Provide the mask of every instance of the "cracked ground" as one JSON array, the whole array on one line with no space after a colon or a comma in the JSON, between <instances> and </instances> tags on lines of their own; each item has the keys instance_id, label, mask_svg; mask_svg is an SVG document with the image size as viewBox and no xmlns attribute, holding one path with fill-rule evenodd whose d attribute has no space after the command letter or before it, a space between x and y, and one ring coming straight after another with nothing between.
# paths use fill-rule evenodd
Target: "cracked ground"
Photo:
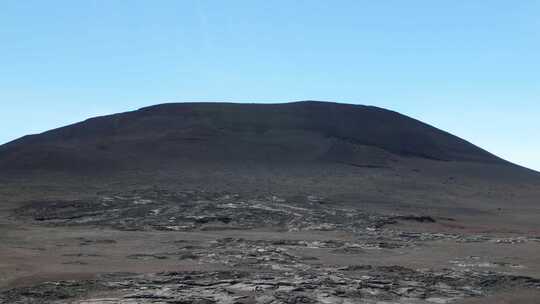
<instances>
[{"instance_id":1,"label":"cracked ground","mask_svg":"<svg viewBox=\"0 0 540 304\"><path fill-rule=\"evenodd\" d=\"M532 252L540 252L540 238L534 235L517 235L510 233L481 233L451 228L457 225L455 219L438 217L427 214L375 213L341 205L337 202L311 195L285 198L274 195L249 197L233 193L218 193L195 191L170 191L159 189L146 189L135 191L100 195L82 200L30 201L11 212L8 222L24 223L1 236L3 245L0 251L6 262L0 265L3 287L0 293L0 303L306 303L465 303L478 300L493 301L507 292L518 291L534 298L540 289L538 260ZM33 235L34 230L45 232Z\"/></svg>"}]
</instances>

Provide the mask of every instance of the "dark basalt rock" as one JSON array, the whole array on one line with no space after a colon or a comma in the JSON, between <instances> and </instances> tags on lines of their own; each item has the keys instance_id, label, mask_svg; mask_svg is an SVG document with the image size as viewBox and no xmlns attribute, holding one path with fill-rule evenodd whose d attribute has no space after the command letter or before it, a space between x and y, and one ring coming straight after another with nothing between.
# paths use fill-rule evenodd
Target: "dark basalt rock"
<instances>
[{"instance_id":1,"label":"dark basalt rock","mask_svg":"<svg viewBox=\"0 0 540 304\"><path fill-rule=\"evenodd\" d=\"M435 223L436 221L433 217L429 216L418 216L410 215L407 215L403 216L397 216L392 218L398 220L410 221L414 221L422 223Z\"/></svg>"},{"instance_id":2,"label":"dark basalt rock","mask_svg":"<svg viewBox=\"0 0 540 304\"><path fill-rule=\"evenodd\" d=\"M419 271L399 266L376 267L366 266L355 266L344 269L312 267L296 274L278 271L266 272L237 272L233 271L213 272L174 272L133 276L127 275L104 275L100 280L75 282L69 281L52 282L24 288L16 288L0 293L0 303L20 304L25 303L70 303L75 298L83 298L86 303L98 304L115 303L121 304L134 303L251 303L255 302L304 303L340 303L344 300L353 301L406 301L415 300L419 303L449 303L455 299L485 295L502 288L540 288L540 280L528 277L499 274L488 272L461 272L453 270L429 271ZM114 291L115 296L104 299L91 296L96 292L102 292L107 290Z\"/></svg>"}]
</instances>

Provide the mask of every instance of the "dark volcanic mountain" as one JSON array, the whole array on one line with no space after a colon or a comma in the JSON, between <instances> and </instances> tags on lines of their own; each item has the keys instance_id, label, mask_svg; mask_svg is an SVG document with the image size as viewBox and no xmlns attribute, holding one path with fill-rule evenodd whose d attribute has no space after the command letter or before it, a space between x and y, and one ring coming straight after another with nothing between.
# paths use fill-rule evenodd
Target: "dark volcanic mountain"
<instances>
[{"instance_id":1,"label":"dark volcanic mountain","mask_svg":"<svg viewBox=\"0 0 540 304\"><path fill-rule=\"evenodd\" d=\"M158 163L170 165L196 162L225 163L250 161L267 163L308 162L335 162L363 166L386 166L390 160L396 157L412 157L444 161L463 161L483 163L504 164L502 160L459 138L413 119L381 108L345 104L308 101L285 104L184 103L156 105L131 112L89 119L83 122L35 135L23 137L0 148L0 170L60 170L76 173L92 171L106 171L138 167L144 170L155 167Z\"/></svg>"},{"instance_id":2,"label":"dark volcanic mountain","mask_svg":"<svg viewBox=\"0 0 540 304\"><path fill-rule=\"evenodd\" d=\"M27 136L0 147L0 303L207 303L290 303L458 303L471 297L475 303L492 303L507 294L538 302L540 283L539 174L503 160L455 136L398 113L374 107L309 101L284 104L183 103L158 105L130 112L96 118L37 135Z\"/></svg>"},{"instance_id":3,"label":"dark volcanic mountain","mask_svg":"<svg viewBox=\"0 0 540 304\"><path fill-rule=\"evenodd\" d=\"M223 191L253 195L316 195L344 203L394 210L398 206L423 209L435 207L446 214L465 213L472 215L479 210L511 206L536 206L540 178L537 173L509 163L457 137L418 121L391 111L374 107L323 102L307 101L284 104L182 103L157 105L130 112L95 118L37 135L27 136L0 147L0 178L6 181L8 189L18 189L23 186L41 193L45 190L65 196L70 188L79 196L82 192L122 190L153 186L171 189L197 189L205 191Z\"/></svg>"}]
</instances>

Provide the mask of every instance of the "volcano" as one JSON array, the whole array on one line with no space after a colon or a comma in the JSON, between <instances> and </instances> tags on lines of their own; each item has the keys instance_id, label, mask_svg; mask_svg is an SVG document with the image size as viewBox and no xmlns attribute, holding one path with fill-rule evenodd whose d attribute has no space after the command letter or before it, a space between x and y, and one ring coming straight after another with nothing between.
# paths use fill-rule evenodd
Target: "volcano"
<instances>
[{"instance_id":1,"label":"volcano","mask_svg":"<svg viewBox=\"0 0 540 304\"><path fill-rule=\"evenodd\" d=\"M523 201L526 206L536 201L525 189L536 189L539 179L538 173L510 163L460 138L415 119L379 107L312 101L279 104L199 103L173 103L156 105L129 112L94 118L39 134L26 136L0 147L0 176L9 179L15 176L31 183L46 184L54 181L57 186L64 187L74 181L138 187L145 185L173 185L177 187L255 193L311 194L380 207L401 205L461 209L471 210L485 205L504 207L510 202Z\"/></svg>"},{"instance_id":2,"label":"volcano","mask_svg":"<svg viewBox=\"0 0 540 304\"><path fill-rule=\"evenodd\" d=\"M59 170L77 174L91 171L106 172L136 168L144 171L155 169L155 165L164 164L168 167L181 168L183 164L205 163L230 164L245 162L283 164L300 162L312 164L333 162L361 166L388 166L390 161L402 158L417 158L437 161L470 162L486 164L510 165L504 161L462 139L418 121L395 112L376 107L313 101L306 101L282 104L185 103L164 104L143 108L135 111L89 119L83 122L35 135L26 136L0 147L0 169L7 171Z\"/></svg>"},{"instance_id":3,"label":"volcano","mask_svg":"<svg viewBox=\"0 0 540 304\"><path fill-rule=\"evenodd\" d=\"M540 272L539 262L540 174L502 159L458 137L399 113L375 107L312 101L279 104L175 103L158 105L124 113L94 118L37 135L26 136L0 147L0 303L316 303L381 303L449 303L457 299L477 298L482 303L494 303L492 299L518 295L537 304Z\"/></svg>"}]
</instances>

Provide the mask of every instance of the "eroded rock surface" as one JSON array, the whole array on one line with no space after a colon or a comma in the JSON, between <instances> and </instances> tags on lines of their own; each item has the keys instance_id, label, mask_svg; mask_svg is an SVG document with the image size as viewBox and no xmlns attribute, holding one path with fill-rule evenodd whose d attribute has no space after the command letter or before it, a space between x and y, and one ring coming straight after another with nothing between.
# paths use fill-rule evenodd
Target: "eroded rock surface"
<instances>
[{"instance_id":1,"label":"eroded rock surface","mask_svg":"<svg viewBox=\"0 0 540 304\"><path fill-rule=\"evenodd\" d=\"M174 192L159 190L145 190L119 195L98 197L92 200L80 201L34 202L16 211L17 216L52 225L101 225L123 230L153 230L190 231L200 229L247 229L265 227L273 227L289 230L357 230L368 227L379 227L395 221L391 218L352 209L337 208L327 204L319 198L311 196L291 201L274 196L255 198L244 198L237 194L211 193L194 191Z\"/></svg>"},{"instance_id":2,"label":"eroded rock surface","mask_svg":"<svg viewBox=\"0 0 540 304\"><path fill-rule=\"evenodd\" d=\"M142 303L192 303L201 304L224 303L236 304L261 303L325 303L329 304L364 303L449 303L468 297L482 297L504 289L521 288L540 289L540 279L508 273L512 269L521 269L523 265L473 256L456 257L438 268L415 269L398 265L388 266L362 264L362 255L367 252L386 252L392 254L403 249L422 248L436 242L451 242L456 245L482 243L504 246L539 242L540 238L528 236L514 236L504 237L482 234L464 234L401 230L394 224L403 221L424 225L434 224L439 219L426 215L394 214L386 215L340 206L314 196L287 199L274 196L250 198L228 193L209 193L193 191L173 192L153 189L98 197L88 201L34 202L16 210L13 216L18 220L51 227L109 227L124 232L131 231L156 232L170 234L265 229L276 233L270 238L221 237L210 240L180 240L168 242L165 250L151 248L143 252L126 252L125 259L137 263L175 261L196 265L202 265L221 270L164 272L135 274L125 273L100 274L96 279L75 281L53 281L27 287L14 288L0 292L0 303L84 303L88 304L109 303L137 304ZM348 238L280 238L280 233L300 232L304 231L316 232L321 231L346 234ZM81 237L76 239L79 247L110 246L118 244L114 239ZM81 253L63 254L64 258L73 258L64 265L90 266L82 259L101 257L101 253ZM349 264L331 263L309 253L319 251L338 256L354 257L356 262Z\"/></svg>"},{"instance_id":3,"label":"eroded rock surface","mask_svg":"<svg viewBox=\"0 0 540 304\"><path fill-rule=\"evenodd\" d=\"M197 191L172 192L164 190L147 189L79 201L62 201L32 202L16 210L14 215L17 219L52 226L87 226L110 227L121 230L198 231L205 231L229 229L242 229L270 228L279 231L343 231L355 233L364 242L361 247L395 248L428 241L451 240L458 242L494 242L504 244L522 243L531 241L540 242L540 237L523 236L504 238L480 234L458 234L402 231L388 228L388 225L394 224L398 221L411 221L421 223L434 223L437 219L424 215L385 215L354 208L345 208L316 196L298 197L289 199L273 196L251 198L229 193L212 193ZM80 240L85 243L93 240Z\"/></svg>"},{"instance_id":4,"label":"eroded rock surface","mask_svg":"<svg viewBox=\"0 0 540 304\"><path fill-rule=\"evenodd\" d=\"M540 280L524 277L503 275L491 272L458 271L445 269L440 271L424 270L414 270L398 266L377 267L367 266L344 267L346 268L316 267L294 272L270 270L254 272L241 271L201 272L171 272L141 275L102 276L99 280L74 282L70 281L50 282L27 288L13 289L0 294L0 303L126 303L302 303L449 303L458 299L485 295L499 288L523 287L540 288ZM104 291L110 292L116 296L101 297Z\"/></svg>"}]
</instances>

